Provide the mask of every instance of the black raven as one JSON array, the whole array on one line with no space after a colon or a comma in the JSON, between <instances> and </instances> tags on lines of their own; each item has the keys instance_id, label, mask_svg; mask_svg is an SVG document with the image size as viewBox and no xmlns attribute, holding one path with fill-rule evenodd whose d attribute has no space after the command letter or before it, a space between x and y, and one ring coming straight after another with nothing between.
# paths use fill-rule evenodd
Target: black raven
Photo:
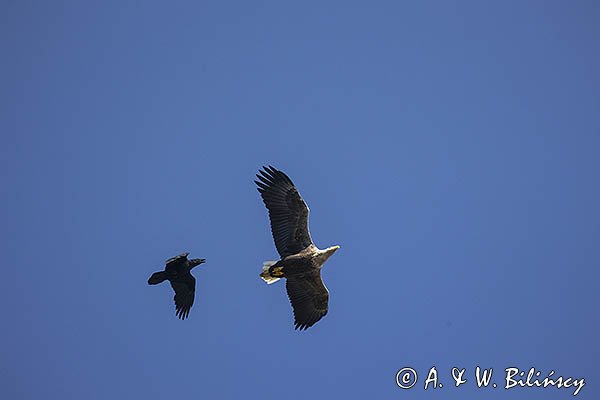
<instances>
[{"instance_id":1,"label":"black raven","mask_svg":"<svg viewBox=\"0 0 600 400\"><path fill-rule=\"evenodd\" d=\"M190 273L193 268L205 262L205 259L194 259L188 260L189 253L185 252L166 261L165 271L156 272L148 279L148 284L155 285L167 280L169 281L175 293L174 299L176 306L176 315L183 320L188 317L189 313L194 301L196 279Z\"/></svg>"}]
</instances>

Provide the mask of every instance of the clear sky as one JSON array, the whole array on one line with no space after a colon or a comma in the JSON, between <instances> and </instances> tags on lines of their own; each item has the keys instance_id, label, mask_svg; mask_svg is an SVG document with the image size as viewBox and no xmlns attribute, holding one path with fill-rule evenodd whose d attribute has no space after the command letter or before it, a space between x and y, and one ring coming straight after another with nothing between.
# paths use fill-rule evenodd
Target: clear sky
<instances>
[{"instance_id":1,"label":"clear sky","mask_svg":"<svg viewBox=\"0 0 600 400\"><path fill-rule=\"evenodd\" d=\"M0 397L8 399L198 399L415 398L572 399L573 389L475 389L474 367L494 368L494 381L503 386L504 369L511 366L587 380L578 398L600 398L598 386L600 192L600 3L593 1L233 2L2 1L0 7L0 89L1 264ZM272 164L290 175L311 208L311 234L318 247L342 245L321 271L331 294L329 315L307 331L296 333L283 282L267 287L258 277L263 261L276 258L265 209L252 181L262 164ZM145 280L170 257L184 251L208 261L196 270L196 302L187 321L177 320L169 284L150 288ZM419 373L419 383L407 392L395 385L396 371L409 365ZM425 374L436 365L444 388L423 390ZM467 368L468 384L454 388L450 368Z\"/></svg>"}]
</instances>

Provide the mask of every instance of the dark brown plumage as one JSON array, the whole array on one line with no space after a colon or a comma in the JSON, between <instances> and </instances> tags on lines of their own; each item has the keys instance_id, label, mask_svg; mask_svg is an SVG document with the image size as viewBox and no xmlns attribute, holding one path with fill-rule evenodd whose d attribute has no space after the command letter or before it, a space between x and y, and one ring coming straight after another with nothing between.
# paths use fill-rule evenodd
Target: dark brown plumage
<instances>
[{"instance_id":1,"label":"dark brown plumage","mask_svg":"<svg viewBox=\"0 0 600 400\"><path fill-rule=\"evenodd\" d=\"M258 179L256 183L264 203L268 210L274 242L281 259L276 262L265 262L260 277L269 284L273 283L282 278L286 278L286 288L294 313L295 329L303 330L312 326L327 314L329 293L321 278L320 271L323 264L340 246L333 246L323 250L318 249L312 242L308 226L309 209L299 192L289 177L281 171L270 166L264 168L256 175Z\"/></svg>"}]
</instances>

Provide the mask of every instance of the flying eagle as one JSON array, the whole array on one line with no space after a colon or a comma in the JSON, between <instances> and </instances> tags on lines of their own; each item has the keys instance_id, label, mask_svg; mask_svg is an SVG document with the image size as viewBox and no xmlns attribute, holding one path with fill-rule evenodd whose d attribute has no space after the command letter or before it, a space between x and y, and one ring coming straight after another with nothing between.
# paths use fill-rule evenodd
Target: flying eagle
<instances>
[{"instance_id":1,"label":"flying eagle","mask_svg":"<svg viewBox=\"0 0 600 400\"><path fill-rule=\"evenodd\" d=\"M195 291L195 279L190 273L193 268L205 262L205 259L194 259L188 260L189 253L186 252L167 260L164 271L155 272L148 280L148 285L156 285L168 279L175 293L174 299L176 307L176 316L183 320L188 317L189 313L194 301Z\"/></svg>"},{"instance_id":2,"label":"flying eagle","mask_svg":"<svg viewBox=\"0 0 600 400\"><path fill-rule=\"evenodd\" d=\"M329 293L321 278L320 270L325 262L340 246L333 246L323 250L318 249L312 242L308 226L309 209L296 187L287 175L271 166L264 167L257 176L257 188L269 212L272 233L277 250L281 258L279 261L268 261L263 263L263 269L260 277L268 284L272 284L282 278L286 278L286 287L289 299L294 310L295 329L304 330L312 326L327 314Z\"/></svg>"}]
</instances>

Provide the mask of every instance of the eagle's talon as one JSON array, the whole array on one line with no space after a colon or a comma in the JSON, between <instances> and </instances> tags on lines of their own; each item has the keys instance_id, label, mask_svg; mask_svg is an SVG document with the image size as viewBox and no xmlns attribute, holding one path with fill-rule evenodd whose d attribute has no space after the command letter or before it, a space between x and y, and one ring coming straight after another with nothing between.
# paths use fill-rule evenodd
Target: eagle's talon
<instances>
[{"instance_id":1,"label":"eagle's talon","mask_svg":"<svg viewBox=\"0 0 600 400\"><path fill-rule=\"evenodd\" d=\"M283 276L283 272L282 271L283 267L279 266L280 267L275 267L271 273L271 276L276 277L281 277Z\"/></svg>"}]
</instances>

